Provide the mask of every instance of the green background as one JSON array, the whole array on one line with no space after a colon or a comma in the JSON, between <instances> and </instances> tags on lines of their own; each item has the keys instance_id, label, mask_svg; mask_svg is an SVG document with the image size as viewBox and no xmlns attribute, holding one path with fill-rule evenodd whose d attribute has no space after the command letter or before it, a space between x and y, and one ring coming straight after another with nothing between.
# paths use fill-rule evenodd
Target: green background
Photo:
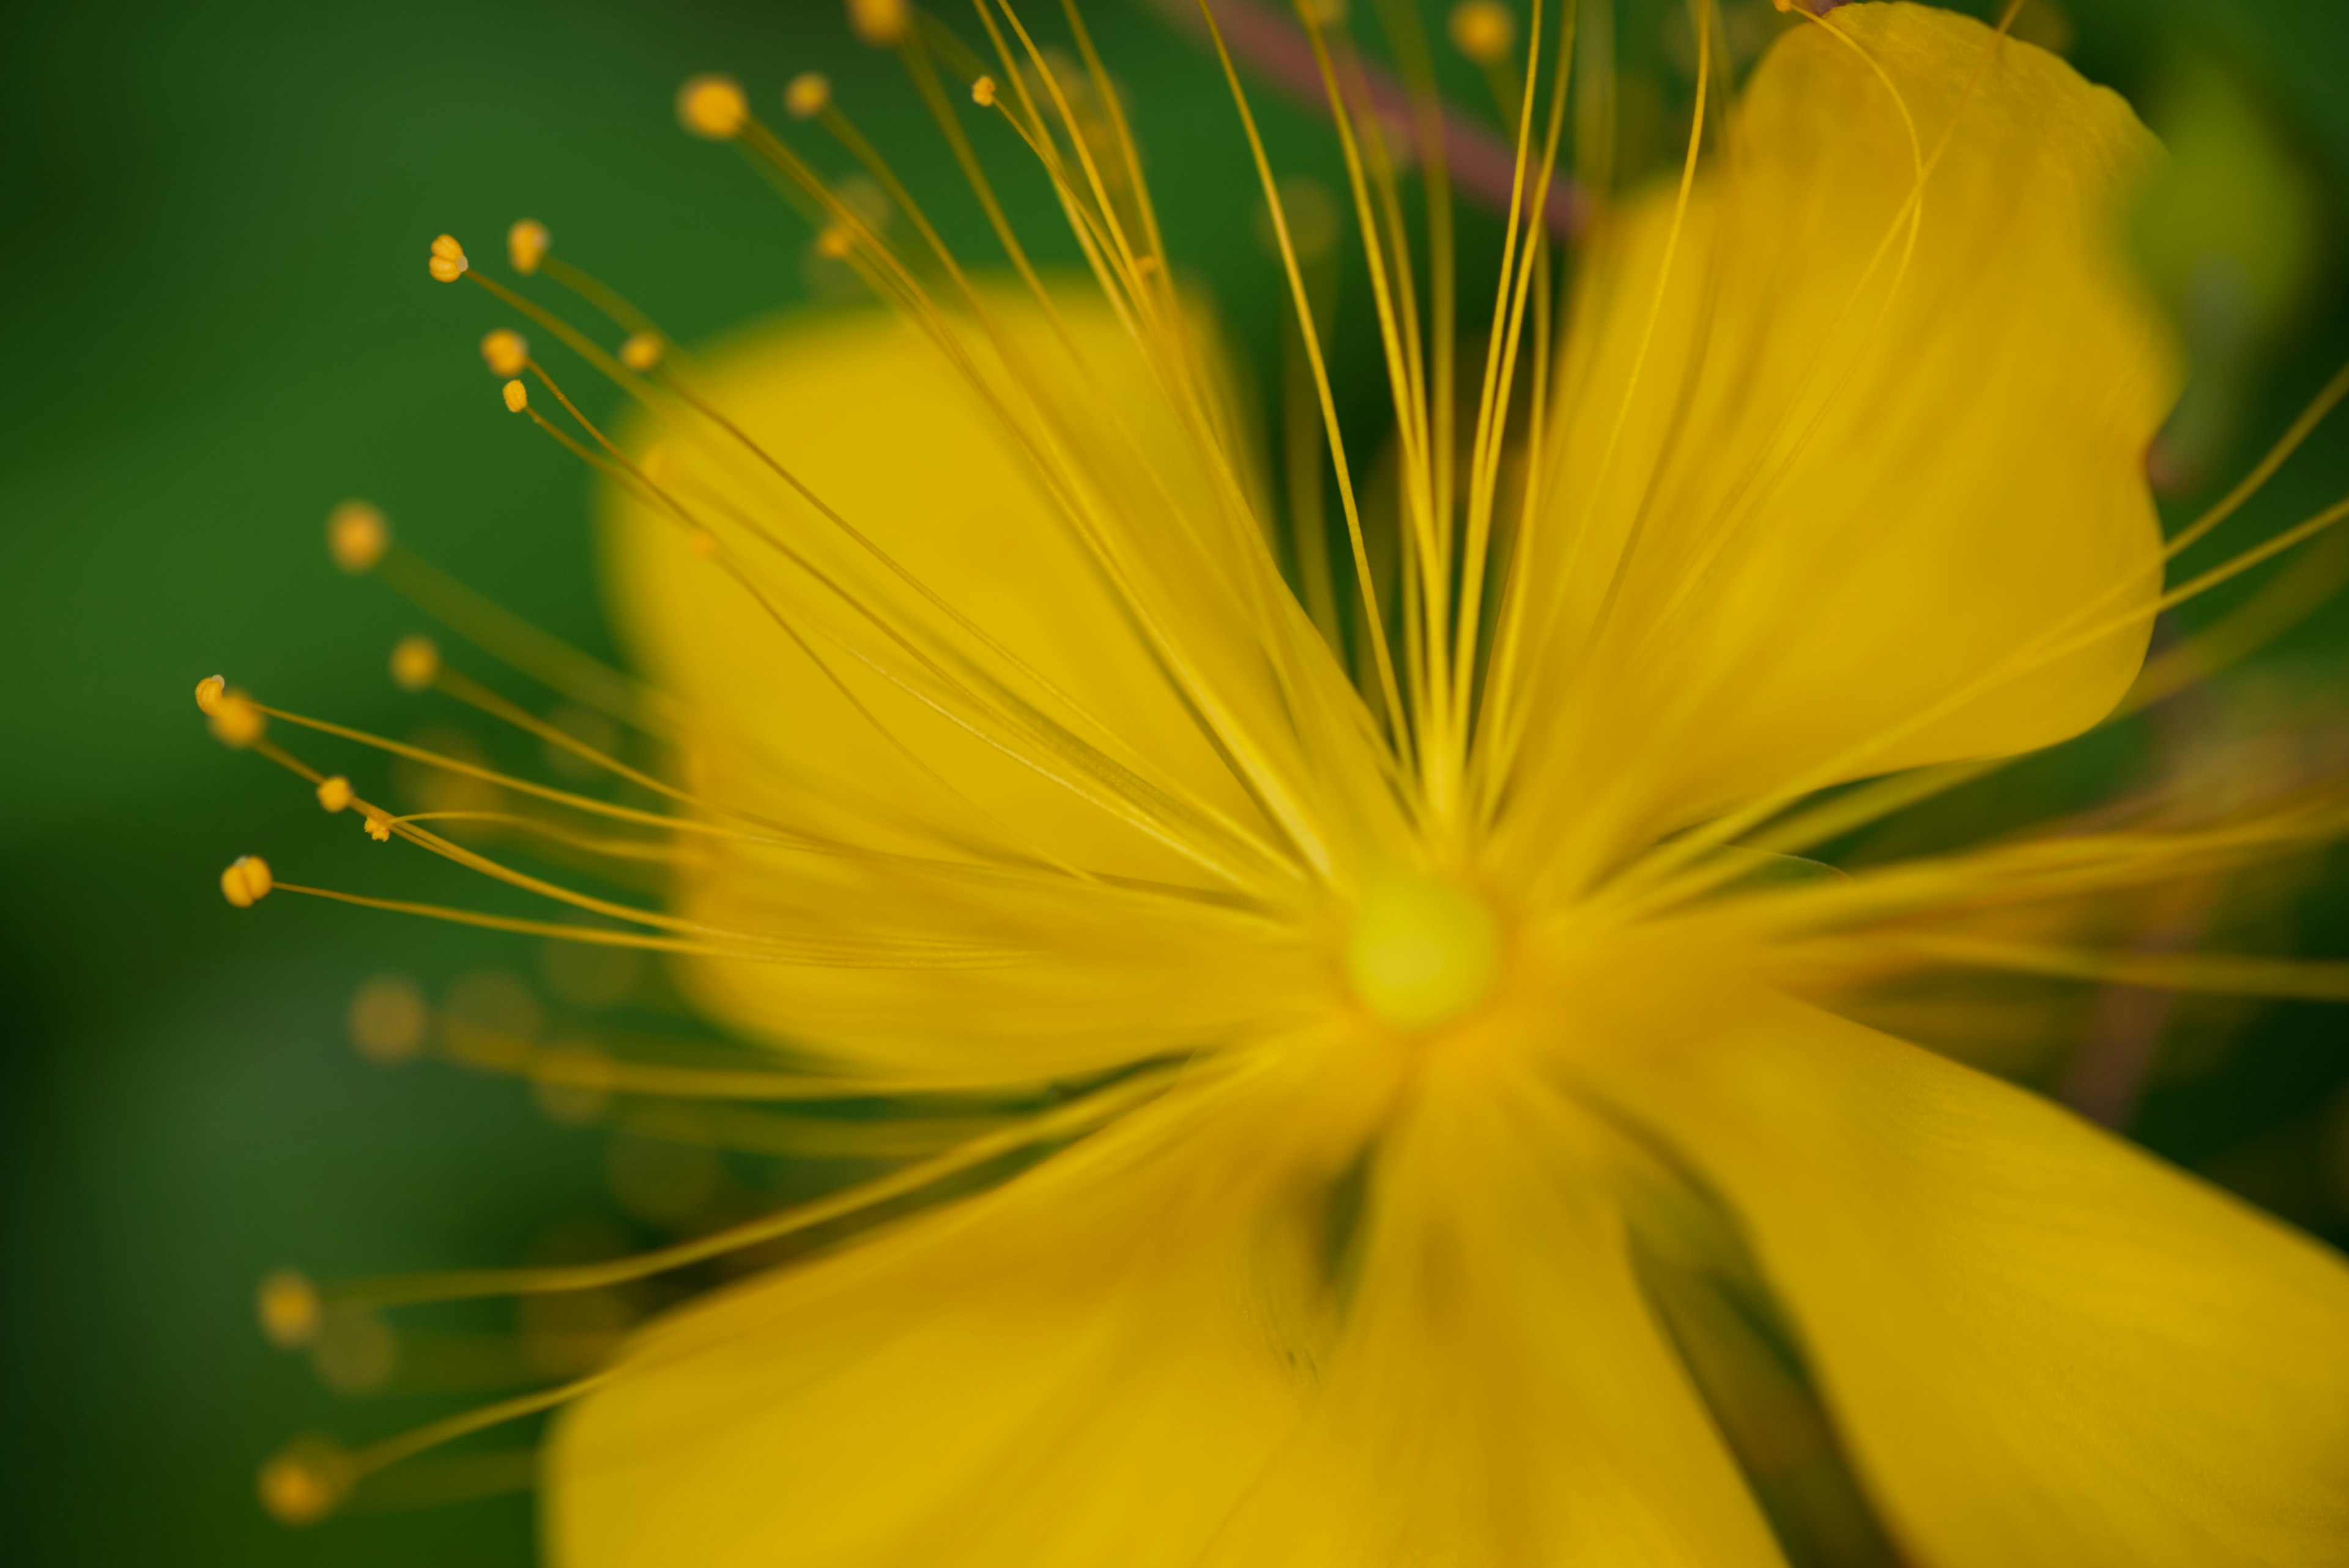
<instances>
[{"instance_id":1,"label":"green background","mask_svg":"<svg viewBox=\"0 0 2349 1568\"><path fill-rule=\"evenodd\" d=\"M605 648L587 534L588 486L576 467L502 412L472 345L495 317L485 296L426 280L425 242L445 228L489 260L514 216L546 220L564 254L620 284L688 341L804 296L807 232L726 152L678 133L669 96L688 71L729 69L765 105L792 71L816 65L925 193L951 192L933 138L890 63L850 41L830 0L666 4L420 1L386 8L222 1L13 7L0 23L0 654L7 735L0 796L0 1557L37 1563L527 1562L532 1522L522 1496L279 1530L253 1503L254 1466L288 1435L316 1427L362 1440L452 1407L423 1397L344 1407L252 1328L253 1282L289 1260L326 1277L512 1259L554 1220L611 1212L601 1137L549 1123L518 1085L426 1064L387 1073L344 1045L342 1010L361 978L394 967L437 985L486 963L533 971L533 946L284 898L240 915L217 896L218 869L246 849L319 882L450 888L367 852L278 773L208 740L188 693L215 670L286 706L407 734L419 710L383 677L385 649L420 620L377 585L336 575L319 545L325 510L347 494L371 497L425 556L566 639ZM2349 168L2349 12L2330 0L2072 0L2078 63L2150 104L2178 52L2215 63L2300 161L2321 254L2340 252L2331 195ZM2155 1092L2137 1133L2339 1241L2349 1237L2349 1060L2334 1014L2291 1006L2262 1011L2220 1067ZM1091 14L1135 109L1179 261L1204 278L1266 365L1278 346L1276 277L1251 234L1246 156L1212 66L1148 14L1104 0ZM2328 259L2238 377L2226 463L2288 417L2349 346ZM2301 516L2349 484L2344 443L2323 436L2256 509L2254 529ZM2344 670L2331 610L2267 661L2299 690L2337 691ZM2331 883L2299 895L2289 915L2300 950L2342 952L2342 899ZM1267 113L1285 167L1330 171L1329 140L1304 113ZM939 201L951 234L975 232L968 203ZM1039 191L1019 187L1030 234L1047 223ZM1375 389L1354 374L1354 416L1371 420Z\"/></svg>"}]
</instances>

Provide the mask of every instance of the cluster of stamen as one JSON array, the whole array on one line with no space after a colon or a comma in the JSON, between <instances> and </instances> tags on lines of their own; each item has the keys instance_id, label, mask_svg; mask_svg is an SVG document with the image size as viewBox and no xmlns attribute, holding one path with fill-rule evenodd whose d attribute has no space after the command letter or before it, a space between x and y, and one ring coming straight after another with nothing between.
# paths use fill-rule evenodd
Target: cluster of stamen
<instances>
[{"instance_id":1,"label":"cluster of stamen","mask_svg":"<svg viewBox=\"0 0 2349 1568\"><path fill-rule=\"evenodd\" d=\"M1501 809L1511 732L1490 715L1520 712L1523 605L1500 561L1496 607L1481 602L1502 530L1531 531L1544 501L1538 463L1512 498L1501 484L1518 364L1529 363L1535 431L1547 421L1556 257L1546 224L1568 90L1536 6L1521 73L1515 17L1494 0L1463 0L1448 18L1453 46L1489 73L1517 131L1510 210L1489 348L1469 431L1459 431L1450 222L1439 145L1415 152L1431 174L1429 307L1423 317L1398 182L1405 153L1344 86L1361 63L1321 6L1301 13L1335 115L1396 404L1402 604L1383 606L1323 350L1317 289L1340 220L1319 224L1276 184L1226 39L1215 35L1252 147L1297 323L1292 493L1312 496L1290 526L1309 630L1288 642L1290 618L1262 616L1265 662L1299 691L1309 659L1348 659L1422 850L1442 871L1346 867L1318 832L1314 809L1162 637L1150 647L1270 826L1242 825L1156 777L1103 737L1114 731L1061 693L1001 701L928 649L979 650L1045 692L1045 682L715 407L695 383L695 363L632 304L555 253L545 224L524 218L505 235L512 273L568 289L619 329L601 339L472 266L453 236L431 241L429 275L482 287L643 406L725 441L935 613L933 625L900 628L835 584L823 583L976 734L1180 854L1223 902L1196 915L1328 929L1330 1003L1385 1032L1423 1037L1472 1023L1508 984L1512 934L1475 867L1480 836ZM602 862L664 865L688 845L757 846L852 858L918 888L928 871L1093 881L1025 846L928 864L761 815L638 767L469 679L429 637L409 636L391 650L392 681L466 704L658 805L657 810L560 789L450 753L264 707L214 675L195 691L213 735L297 774L326 811L564 907L573 918L538 921L278 883L259 857L241 857L221 874L222 895L247 909L276 889L614 950L783 963L942 968L1007 961L988 945L714 926L585 892L512 866L443 833L486 822ZM1088 109L1003 1L979 7L999 57L991 67L917 26L906 0L849 0L856 35L903 55L1020 277L1049 318L1056 306L985 179L939 68L1037 159L1066 207L1079 247L1219 472L1238 472L1215 427L1118 95L1077 21ZM317 1287L294 1272L264 1281L257 1310L273 1345L312 1347L337 1314L422 1301L605 1288L878 1209L1022 1150L1087 1133L1163 1089L1176 1070L1153 1067L1041 1115L996 1125L836 1197L615 1263ZM803 72L782 89L784 114L826 130L858 161L929 251L918 269L864 209L762 124L734 78L698 75L679 88L676 115L691 135L736 143L804 205L815 246L952 348L957 312L992 333L985 296L816 73ZM355 500L329 515L327 549L341 571L380 576L460 635L578 706L666 746L688 731L675 701L504 613L396 545L382 513ZM743 559L760 549L816 578L785 535L752 517L713 520L670 464L630 454L581 411L515 328L500 327L479 344L505 406L682 533L690 551L757 595ZM570 1398L593 1379L480 1411L356 1454L314 1440L292 1446L263 1469L263 1501L289 1523L323 1517L368 1472L449 1437ZM1087 508L1091 475L1060 452L1049 387L979 385L1005 422L1077 537L1146 630L1156 615ZM523 1051L483 1057L589 1096L743 1097L822 1098L808 1080L774 1070L715 1076L646 1062ZM393 813L270 739L272 718L481 785L500 806ZM1635 867L1636 912L1675 907L1734 874L1713 824ZM1238 592L1288 593L1238 484L1226 484L1222 524L1259 550ZM390 1001L361 1045L387 1062L422 1053L419 1002ZM781 635L815 663L866 651L760 598ZM2338 510L2188 585L2189 597L2336 521ZM1305 533L1330 477L1345 512L1342 541ZM1840 815L1797 822L1785 845L1840 830L1879 797L1855 797ZM1443 120L1430 80L1411 84L1430 123ZM1353 564L1352 598L1337 587L1339 559ZM943 273L956 291L942 304L929 281Z\"/></svg>"}]
</instances>

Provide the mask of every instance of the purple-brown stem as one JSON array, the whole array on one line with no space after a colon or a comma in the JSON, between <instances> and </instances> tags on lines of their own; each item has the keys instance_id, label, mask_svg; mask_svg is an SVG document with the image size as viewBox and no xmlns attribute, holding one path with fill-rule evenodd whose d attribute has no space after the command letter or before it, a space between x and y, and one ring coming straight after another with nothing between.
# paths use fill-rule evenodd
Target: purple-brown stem
<instances>
[{"instance_id":1,"label":"purple-brown stem","mask_svg":"<svg viewBox=\"0 0 2349 1568\"><path fill-rule=\"evenodd\" d=\"M1300 28L1261 0L1148 0L1171 23L1203 37L1208 33L1201 5L1211 5L1216 24L1234 58L1294 100L1326 115L1333 111L1310 41ZM1496 212L1507 213L1516 192L1517 169L1514 148L1487 130L1448 110L1443 116L1444 151L1452 183L1461 193ZM1390 146L1414 148L1417 137L1410 98L1402 85L1376 65L1364 61L1361 68L1371 105ZM1581 191L1565 175L1553 177L1544 212L1548 233L1562 243L1578 237L1588 218L1588 203Z\"/></svg>"}]
</instances>

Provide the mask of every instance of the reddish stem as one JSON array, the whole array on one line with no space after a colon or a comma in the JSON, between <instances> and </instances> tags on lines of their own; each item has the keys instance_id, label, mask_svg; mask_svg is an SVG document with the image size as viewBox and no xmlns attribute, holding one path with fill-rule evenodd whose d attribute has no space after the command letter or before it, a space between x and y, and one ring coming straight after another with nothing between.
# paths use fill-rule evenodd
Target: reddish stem
<instances>
[{"instance_id":1,"label":"reddish stem","mask_svg":"<svg viewBox=\"0 0 2349 1568\"><path fill-rule=\"evenodd\" d=\"M1230 54L1293 100L1326 115L1332 109L1310 41L1300 28L1261 0L1206 0ZM1484 206L1506 214L1516 195L1516 162L1514 147L1484 128L1448 110L1442 117L1445 161L1454 188ZM1364 61L1361 67L1371 107L1391 146L1408 149L1417 145L1410 97L1401 84L1377 66ZM1588 202L1571 179L1558 174L1549 188L1544 216L1550 234L1563 242L1578 237L1588 218ZM1148 0L1153 7L1173 23L1201 37L1208 35L1200 0Z\"/></svg>"}]
</instances>

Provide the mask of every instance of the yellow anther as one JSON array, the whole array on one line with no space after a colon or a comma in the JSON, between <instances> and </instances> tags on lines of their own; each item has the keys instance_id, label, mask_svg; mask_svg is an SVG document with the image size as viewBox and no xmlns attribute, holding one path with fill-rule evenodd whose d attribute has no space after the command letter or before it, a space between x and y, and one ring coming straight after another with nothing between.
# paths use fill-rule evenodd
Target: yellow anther
<instances>
[{"instance_id":1,"label":"yellow anther","mask_svg":"<svg viewBox=\"0 0 2349 1568\"><path fill-rule=\"evenodd\" d=\"M366 813L364 826L368 836L378 843L388 841L392 835L388 818L379 812L371 810Z\"/></svg>"},{"instance_id":2,"label":"yellow anther","mask_svg":"<svg viewBox=\"0 0 2349 1568\"><path fill-rule=\"evenodd\" d=\"M256 1478L258 1497L264 1510L283 1525L298 1526L312 1524L332 1513L347 1495L353 1480L349 1458L327 1438L311 1436L295 1441L264 1463Z\"/></svg>"},{"instance_id":3,"label":"yellow anther","mask_svg":"<svg viewBox=\"0 0 2349 1568\"><path fill-rule=\"evenodd\" d=\"M983 108L993 107L998 97L998 84L991 76L981 75L972 83L971 99L975 104Z\"/></svg>"},{"instance_id":4,"label":"yellow anther","mask_svg":"<svg viewBox=\"0 0 2349 1568\"><path fill-rule=\"evenodd\" d=\"M1464 56L1478 65L1489 67L1503 63L1509 56L1516 37L1516 17L1497 0L1462 0L1449 12L1448 35L1454 47Z\"/></svg>"},{"instance_id":5,"label":"yellow anther","mask_svg":"<svg viewBox=\"0 0 2349 1568\"><path fill-rule=\"evenodd\" d=\"M1501 927L1488 905L1473 891L1454 882L1413 874L1390 877L1371 888L1356 915L1344 954L1345 971L1355 997L1374 1015L1397 1029L1419 1032L1454 1020L1485 1000L1497 974L1501 952Z\"/></svg>"},{"instance_id":6,"label":"yellow anther","mask_svg":"<svg viewBox=\"0 0 2349 1568\"><path fill-rule=\"evenodd\" d=\"M905 0L848 0L848 15L852 28L859 38L869 45L889 47L900 43L908 34L911 25L910 8Z\"/></svg>"},{"instance_id":7,"label":"yellow anther","mask_svg":"<svg viewBox=\"0 0 2349 1568\"><path fill-rule=\"evenodd\" d=\"M354 791L347 778L342 775L333 775L322 781L316 787L316 794L323 808L330 813L340 813L353 803Z\"/></svg>"},{"instance_id":8,"label":"yellow anther","mask_svg":"<svg viewBox=\"0 0 2349 1568\"><path fill-rule=\"evenodd\" d=\"M259 857L246 856L240 857L222 872L221 879L222 890L228 902L239 909L248 908L267 896L274 885L270 868Z\"/></svg>"},{"instance_id":9,"label":"yellow anther","mask_svg":"<svg viewBox=\"0 0 2349 1568\"><path fill-rule=\"evenodd\" d=\"M519 379L509 379L503 385L502 391L504 403L509 411L518 413L523 411L528 407L528 391L524 384Z\"/></svg>"},{"instance_id":10,"label":"yellow anther","mask_svg":"<svg viewBox=\"0 0 2349 1568\"><path fill-rule=\"evenodd\" d=\"M846 225L835 223L828 226L819 233L815 244L818 254L827 259L837 260L844 259L852 254L854 244L854 234Z\"/></svg>"},{"instance_id":11,"label":"yellow anther","mask_svg":"<svg viewBox=\"0 0 2349 1568\"><path fill-rule=\"evenodd\" d=\"M794 119L805 120L813 119L823 111L831 103L832 88L828 78L822 73L811 71L795 76L785 88L783 99L786 110Z\"/></svg>"},{"instance_id":12,"label":"yellow anther","mask_svg":"<svg viewBox=\"0 0 2349 1568\"><path fill-rule=\"evenodd\" d=\"M286 1350L308 1345L316 1338L323 1320L323 1310L317 1289L305 1274L294 1270L278 1270L264 1277L256 1292L256 1314L263 1334L271 1345Z\"/></svg>"},{"instance_id":13,"label":"yellow anther","mask_svg":"<svg viewBox=\"0 0 2349 1568\"><path fill-rule=\"evenodd\" d=\"M663 349L661 339L654 333L640 332L631 336L620 347L618 357L623 365L631 370L642 372L651 369L661 360Z\"/></svg>"},{"instance_id":14,"label":"yellow anther","mask_svg":"<svg viewBox=\"0 0 2349 1568\"><path fill-rule=\"evenodd\" d=\"M398 975L378 975L363 983L351 1001L346 1023L355 1049L369 1061L388 1065L413 1059L422 1053L430 1015L424 996L413 982Z\"/></svg>"},{"instance_id":15,"label":"yellow anther","mask_svg":"<svg viewBox=\"0 0 2349 1568\"><path fill-rule=\"evenodd\" d=\"M230 690L215 694L210 712L209 729L215 738L232 748L243 749L260 739L266 730L266 718L252 701L241 692ZM199 705L203 703L202 689L199 688Z\"/></svg>"},{"instance_id":16,"label":"yellow anther","mask_svg":"<svg viewBox=\"0 0 2349 1568\"><path fill-rule=\"evenodd\" d=\"M528 344L522 335L509 328L498 328L483 337L480 347L483 358L493 374L502 378L517 377L528 363Z\"/></svg>"},{"instance_id":17,"label":"yellow anther","mask_svg":"<svg viewBox=\"0 0 2349 1568\"><path fill-rule=\"evenodd\" d=\"M424 690L432 684L440 669L440 659L437 647L430 639L419 634L404 638L396 644L390 658L389 666L393 680L404 690L414 691Z\"/></svg>"},{"instance_id":18,"label":"yellow anther","mask_svg":"<svg viewBox=\"0 0 2349 1568\"><path fill-rule=\"evenodd\" d=\"M366 573L379 562L389 546L390 527L379 510L365 501L350 500L338 504L328 515L327 536L330 556L341 570L353 574Z\"/></svg>"},{"instance_id":19,"label":"yellow anther","mask_svg":"<svg viewBox=\"0 0 2349 1568\"><path fill-rule=\"evenodd\" d=\"M713 140L730 140L739 134L749 117L747 101L738 82L723 75L707 74L689 78L679 89L676 108L682 126L693 134Z\"/></svg>"},{"instance_id":20,"label":"yellow anther","mask_svg":"<svg viewBox=\"0 0 2349 1568\"><path fill-rule=\"evenodd\" d=\"M435 238L431 244L428 269L434 279L446 283L455 281L468 270L469 263L461 245L450 235L444 234Z\"/></svg>"},{"instance_id":21,"label":"yellow anther","mask_svg":"<svg viewBox=\"0 0 2349 1568\"><path fill-rule=\"evenodd\" d=\"M195 699L200 711L208 716L216 715L220 711L225 696L226 689L224 676L215 675L202 680L195 688Z\"/></svg>"},{"instance_id":22,"label":"yellow anther","mask_svg":"<svg viewBox=\"0 0 2349 1568\"><path fill-rule=\"evenodd\" d=\"M536 220L525 219L514 223L508 231L507 244L510 262L515 271L526 275L533 275L551 248L551 234L545 226Z\"/></svg>"}]
</instances>

